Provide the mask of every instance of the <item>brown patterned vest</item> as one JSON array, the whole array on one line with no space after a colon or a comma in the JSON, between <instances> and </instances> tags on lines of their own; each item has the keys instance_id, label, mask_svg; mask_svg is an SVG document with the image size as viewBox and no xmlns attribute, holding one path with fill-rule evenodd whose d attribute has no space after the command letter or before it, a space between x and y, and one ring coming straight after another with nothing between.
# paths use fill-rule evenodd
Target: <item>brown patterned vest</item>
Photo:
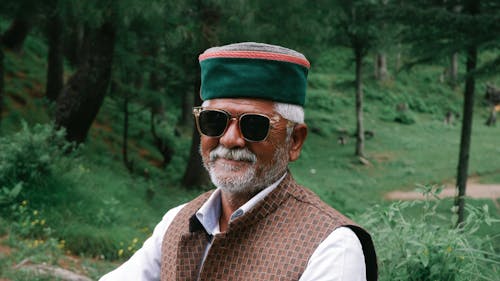
<instances>
[{"instance_id":1,"label":"brown patterned vest","mask_svg":"<svg viewBox=\"0 0 500 281\"><path fill-rule=\"evenodd\" d=\"M316 248L332 231L340 226L348 226L356 233L362 244L367 272L367 280L377 280L377 267L374 247L369 234L322 201L310 191L298 185L289 174L275 189L253 208L242 216L230 222L227 232L210 237L206 232L194 214L210 196L211 192L206 193L187 204L174 219L165 234L162 246L161 281L194 281L199 279L204 281L215 280L298 280L307 266L307 262ZM201 262L209 239L212 239L212 245L203 264Z\"/></svg>"}]
</instances>

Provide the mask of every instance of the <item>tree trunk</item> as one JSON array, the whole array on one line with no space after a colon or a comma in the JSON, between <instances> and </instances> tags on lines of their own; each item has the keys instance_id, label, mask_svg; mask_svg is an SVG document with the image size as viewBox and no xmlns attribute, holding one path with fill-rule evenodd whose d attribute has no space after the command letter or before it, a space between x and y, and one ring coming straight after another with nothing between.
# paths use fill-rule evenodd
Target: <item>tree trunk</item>
<instances>
[{"instance_id":1,"label":"tree trunk","mask_svg":"<svg viewBox=\"0 0 500 281\"><path fill-rule=\"evenodd\" d=\"M201 78L197 77L193 77L191 76L201 73L197 70L185 73L189 73L185 79L191 82L185 82L186 86L180 86L178 91L182 91L182 107L181 118L179 119L178 126L186 128L192 128L193 124L192 106L193 107L195 103L194 96L190 93L197 90L191 87L198 84L193 82ZM185 54L182 58L183 65L188 66L199 68L198 61L193 60L192 54Z\"/></svg>"},{"instance_id":2,"label":"tree trunk","mask_svg":"<svg viewBox=\"0 0 500 281\"><path fill-rule=\"evenodd\" d=\"M20 52L27 36L31 28L31 24L25 19L18 18L13 20L13 21L9 27L5 32L2 38L2 44L7 48L12 50L16 52Z\"/></svg>"},{"instance_id":3,"label":"tree trunk","mask_svg":"<svg viewBox=\"0 0 500 281\"><path fill-rule=\"evenodd\" d=\"M122 146L122 155L124 164L127 169L128 169L129 173L133 173L133 162L129 160L128 155L128 140L129 118L129 112L128 108L129 100L129 95L125 94L123 102L123 112L124 116Z\"/></svg>"},{"instance_id":4,"label":"tree trunk","mask_svg":"<svg viewBox=\"0 0 500 281\"><path fill-rule=\"evenodd\" d=\"M386 54L381 52L379 52L376 54L375 65L375 78L382 81L386 80L388 75L386 58Z\"/></svg>"},{"instance_id":5,"label":"tree trunk","mask_svg":"<svg viewBox=\"0 0 500 281\"><path fill-rule=\"evenodd\" d=\"M163 139L157 134L155 122L155 111L158 111L153 108L151 108L150 113L150 130L153 137L153 140L156 147L161 154L163 158L162 165L163 168L167 167L170 162L171 162L174 152L174 150L168 140L169 139Z\"/></svg>"},{"instance_id":6,"label":"tree trunk","mask_svg":"<svg viewBox=\"0 0 500 281\"><path fill-rule=\"evenodd\" d=\"M193 126L192 141L189 159L183 178L182 183L184 187L190 188L200 186L208 185L210 182L210 178L207 171L204 167L202 162L202 158L199 151L200 143L200 136L195 126ZM200 105L201 101L199 93L200 82L197 82L195 87L194 94L195 104Z\"/></svg>"},{"instance_id":7,"label":"tree trunk","mask_svg":"<svg viewBox=\"0 0 500 281\"><path fill-rule=\"evenodd\" d=\"M65 56L73 67L77 67L84 63L88 56L88 45L85 41L86 35L89 31L82 23L77 22L69 24L69 32L70 33L66 34L67 38L64 45L64 52Z\"/></svg>"},{"instance_id":8,"label":"tree trunk","mask_svg":"<svg viewBox=\"0 0 500 281\"><path fill-rule=\"evenodd\" d=\"M451 86L456 86L458 79L458 53L454 53L450 58L450 65L448 71L448 81Z\"/></svg>"},{"instance_id":9,"label":"tree trunk","mask_svg":"<svg viewBox=\"0 0 500 281\"><path fill-rule=\"evenodd\" d=\"M465 203L466 185L468 174L468 166L469 162L471 138L473 113L475 86L475 78L473 75L477 62L477 46L474 45L467 48L466 76L464 96L463 114L461 136L459 157L459 161L457 171L457 182L458 194L455 200L455 205L457 208L458 219L457 220L457 227L461 227L464 220L464 211ZM470 0L465 3L466 11L470 14L477 14L479 11L479 1Z\"/></svg>"},{"instance_id":10,"label":"tree trunk","mask_svg":"<svg viewBox=\"0 0 500 281\"><path fill-rule=\"evenodd\" d=\"M184 174L182 182L183 186L189 189L195 187L204 186L210 184L210 179L208 173L202 164L202 160L201 156L199 152L200 140L200 135L195 128L192 135L192 142L191 146L190 155L187 167Z\"/></svg>"},{"instance_id":11,"label":"tree trunk","mask_svg":"<svg viewBox=\"0 0 500 281\"><path fill-rule=\"evenodd\" d=\"M1 124L2 118L4 110L4 58L3 47L0 43L0 126ZM0 127L1 129L1 125Z\"/></svg>"},{"instance_id":12,"label":"tree trunk","mask_svg":"<svg viewBox=\"0 0 500 281\"><path fill-rule=\"evenodd\" d=\"M364 138L363 115L363 101L362 78L362 62L363 56L361 50L355 48L354 52L355 54L355 64L356 70L355 68L356 100L356 148L355 155L362 157L364 157Z\"/></svg>"},{"instance_id":13,"label":"tree trunk","mask_svg":"<svg viewBox=\"0 0 500 281\"><path fill-rule=\"evenodd\" d=\"M456 52L451 55L450 60L450 64L449 68L447 72L448 76L447 78L449 85L453 87L454 89L457 85L458 79L458 52ZM458 5L460 1L456 2L451 8L447 8L453 13L460 14L461 12L461 5Z\"/></svg>"},{"instance_id":14,"label":"tree trunk","mask_svg":"<svg viewBox=\"0 0 500 281\"><path fill-rule=\"evenodd\" d=\"M473 110L475 86L475 79L472 74L476 67L477 55L477 47L470 47L467 53L467 76L465 85L462 126L458 167L457 172L457 181L458 195L455 201L455 206L457 206L458 219L457 224L460 225L464 219L464 198L466 191L466 185L468 174L468 166L470 153L471 135L472 130Z\"/></svg>"},{"instance_id":15,"label":"tree trunk","mask_svg":"<svg viewBox=\"0 0 500 281\"><path fill-rule=\"evenodd\" d=\"M185 93L182 98L182 115L180 121L180 125L184 127L192 127L194 123L193 122L192 109L194 104L193 95L189 94L190 93Z\"/></svg>"},{"instance_id":16,"label":"tree trunk","mask_svg":"<svg viewBox=\"0 0 500 281\"><path fill-rule=\"evenodd\" d=\"M86 138L91 125L95 118L101 106L108 88L111 75L112 60L115 42L115 37L116 33L115 28L110 22L107 22L89 34L93 34L86 40L90 43L89 52L90 52L86 62L81 65L76 72L69 80L57 101L56 114L56 123L57 127L65 127L67 135L66 136L67 140L79 143L83 142Z\"/></svg>"},{"instance_id":17,"label":"tree trunk","mask_svg":"<svg viewBox=\"0 0 500 281\"><path fill-rule=\"evenodd\" d=\"M47 81L46 82L46 97L51 101L56 101L63 87L63 69L62 36L63 32L62 27L62 22L60 16L56 14L49 19L47 31L48 43L49 47L48 58Z\"/></svg>"},{"instance_id":18,"label":"tree trunk","mask_svg":"<svg viewBox=\"0 0 500 281\"><path fill-rule=\"evenodd\" d=\"M440 81L448 83L451 87L455 88L457 84L458 80L458 53L452 53L454 54L450 56L450 65L444 71L440 78Z\"/></svg>"},{"instance_id":19,"label":"tree trunk","mask_svg":"<svg viewBox=\"0 0 500 281\"><path fill-rule=\"evenodd\" d=\"M210 182L210 178L202 163L202 159L199 152L200 142L200 136L195 126L193 126L192 141L189 160L188 159L188 164L183 177L183 185L188 188L199 186L208 185ZM197 10L201 26L200 35L201 33L200 46L199 45L200 51L206 49L210 46L215 44L218 40L215 27L218 23L220 16L219 11L214 7L206 6L204 2L200 0L197 0ZM201 83L200 78L200 70L198 68L193 85L195 85L193 93L194 97L194 105L201 105L200 90Z\"/></svg>"},{"instance_id":20,"label":"tree trunk","mask_svg":"<svg viewBox=\"0 0 500 281\"><path fill-rule=\"evenodd\" d=\"M398 43L397 48L396 56L396 60L394 66L395 71L393 72L398 73L402 63L401 60L401 43Z\"/></svg>"}]
</instances>

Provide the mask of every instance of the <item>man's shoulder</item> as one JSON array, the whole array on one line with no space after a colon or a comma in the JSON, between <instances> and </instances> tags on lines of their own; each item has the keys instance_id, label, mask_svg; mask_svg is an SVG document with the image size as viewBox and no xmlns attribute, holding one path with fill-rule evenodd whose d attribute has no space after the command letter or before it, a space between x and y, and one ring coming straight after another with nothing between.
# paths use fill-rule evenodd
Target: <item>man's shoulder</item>
<instances>
[{"instance_id":1,"label":"man's shoulder","mask_svg":"<svg viewBox=\"0 0 500 281\"><path fill-rule=\"evenodd\" d=\"M302 208L314 208L316 216L319 216L331 219L336 221L342 225L355 225L355 223L346 216L322 200L318 195L308 188L299 184L294 181L291 181L287 190L290 195L297 203Z\"/></svg>"}]
</instances>

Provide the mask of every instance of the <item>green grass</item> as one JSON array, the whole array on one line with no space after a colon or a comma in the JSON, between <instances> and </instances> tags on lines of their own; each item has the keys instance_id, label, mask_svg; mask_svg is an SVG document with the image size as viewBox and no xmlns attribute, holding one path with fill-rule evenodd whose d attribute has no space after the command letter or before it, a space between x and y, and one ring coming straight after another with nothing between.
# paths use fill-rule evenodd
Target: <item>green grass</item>
<instances>
[{"instance_id":1,"label":"green grass","mask_svg":"<svg viewBox=\"0 0 500 281\"><path fill-rule=\"evenodd\" d=\"M383 198L386 192L398 189L412 190L417 184L440 184L454 182L458 158L460 127L458 120L453 126L443 125L445 111L461 112L463 85L453 89L437 81L442 67L434 65L417 67L408 72L394 73L389 81L379 83L371 78L371 67L369 59L365 68L365 128L375 133L374 137L366 141L366 154L371 165L361 165L354 155L355 114L354 109L353 66L349 50L335 49L326 53L311 70L305 117L310 130L301 158L290 166L298 182L312 189L325 201L341 211L357 216L376 204L390 204ZM58 254L62 255L67 251L81 256L90 269L87 275L96 278L116 265L102 259L123 259L136 250L168 209L194 198L201 190L186 191L180 184L189 150L190 129L184 129L180 137L175 137L173 132L180 107L176 98L168 106L167 121L161 133L173 139L176 152L170 165L164 170L152 166L150 162L162 159L152 144L147 111L131 115L130 134L130 157L135 163L135 174L128 174L122 163L121 146L123 117L119 109L120 103L107 97L82 151L82 159L67 171L50 179L45 189L23 194L31 212L37 210L51 232L49 237L65 244ZM29 37L22 55L6 53L6 106L9 110L2 120L0 136L10 134L20 129L21 120L26 120L29 124L49 122L51 109L43 99L46 48L37 37ZM486 80L478 80L469 174L480 176L481 183L500 183L500 167L498 142L500 129L483 126L487 112L481 102ZM48 250L40 247L30 252L23 251L23 245L37 238L20 235L11 227L12 221L7 218L0 218L0 236L8 233L13 241L8 244L17 252L7 257L0 264L0 276L18 280L44 280L13 271L8 265L20 262L24 257L37 256L43 261ZM397 104L406 103L416 123L409 125L394 122ZM499 219L500 211L491 200L468 200L475 206L487 204L492 215ZM438 213L451 217L452 200L447 200L441 206ZM337 138L344 130L350 136L347 145L337 144ZM495 234L495 227L480 228L479 235ZM143 177L145 168L149 170L149 178ZM135 112L142 107L136 104L132 106ZM148 159L140 156L144 151L148 152ZM119 249L125 253L119 257ZM52 245L50 251L57 252Z\"/></svg>"},{"instance_id":2,"label":"green grass","mask_svg":"<svg viewBox=\"0 0 500 281\"><path fill-rule=\"evenodd\" d=\"M412 189L417 184L440 184L454 181L457 166L460 138L460 125L457 120L453 126L445 125L443 121L447 108L458 108L461 102L458 90L453 90L444 85L430 85L424 89L435 72L432 67L428 72L419 73L416 69L411 73L400 74L396 80L382 85L370 79L365 83L366 100L364 114L366 129L374 132L375 136L367 141L365 151L373 166L361 166L354 156L355 138L351 135L355 132L354 106L354 89L336 89L334 85L325 82L321 85L330 85L330 89L310 89L306 113L306 118L309 124L317 133L311 133L306 142L301 160L291 166L298 179L304 178L303 184L309 186L330 203L354 212L359 211L372 203L381 201L385 192L396 189ZM500 163L497 158L499 150L496 144L500 134L499 129L484 126L483 107L477 105L473 128L472 143L469 170L470 175L495 175L500 173ZM397 104L407 101L416 116L416 124L406 125L394 122L388 115L394 116ZM348 145L338 145L337 140L339 130L346 130L350 135ZM327 81L325 74L312 75L311 80ZM412 80L412 87L404 86ZM433 94L427 94L432 90Z\"/></svg>"}]
</instances>

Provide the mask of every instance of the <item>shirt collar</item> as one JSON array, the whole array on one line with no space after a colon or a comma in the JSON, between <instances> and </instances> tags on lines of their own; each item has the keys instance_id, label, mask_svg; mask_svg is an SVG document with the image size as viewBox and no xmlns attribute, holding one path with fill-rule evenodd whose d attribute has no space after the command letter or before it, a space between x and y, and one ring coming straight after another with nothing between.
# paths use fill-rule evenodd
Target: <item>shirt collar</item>
<instances>
[{"instance_id":1,"label":"shirt collar","mask_svg":"<svg viewBox=\"0 0 500 281\"><path fill-rule=\"evenodd\" d=\"M214 235L220 232L219 225L219 220L221 213L221 191L218 187L211 195L208 199L201 207L197 212L196 216L207 232L209 234ZM231 221L243 215L247 212L252 208L278 186L285 177L286 172L282 177L275 182L269 186L262 190L243 205L238 209L231 215Z\"/></svg>"}]
</instances>

